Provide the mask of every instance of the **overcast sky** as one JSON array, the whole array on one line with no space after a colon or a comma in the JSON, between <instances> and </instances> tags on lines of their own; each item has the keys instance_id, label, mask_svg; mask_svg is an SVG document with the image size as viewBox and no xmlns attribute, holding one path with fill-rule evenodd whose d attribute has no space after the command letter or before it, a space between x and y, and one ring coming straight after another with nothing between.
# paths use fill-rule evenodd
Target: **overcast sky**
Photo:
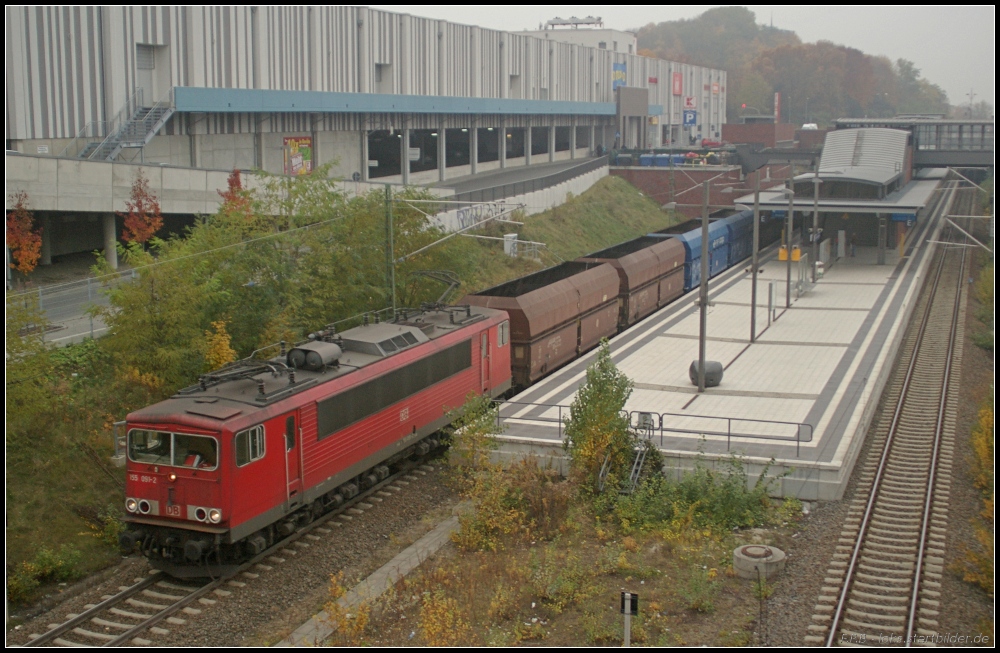
<instances>
[{"instance_id":1,"label":"overcast sky","mask_svg":"<svg viewBox=\"0 0 1000 653\"><path fill-rule=\"evenodd\" d=\"M985 100L995 105L995 5L974 7L850 7L846 6L826 7L750 6L759 23L795 31L803 42L826 40L856 48L870 55L885 55L894 60L901 58L914 62L924 78L942 87L953 104L968 104L970 89L975 93L974 102ZM495 6L371 5L393 11L510 31L533 29L551 18L590 15L602 17L607 28L634 29L649 23L694 18L711 6L637 6L605 5Z\"/></svg>"}]
</instances>

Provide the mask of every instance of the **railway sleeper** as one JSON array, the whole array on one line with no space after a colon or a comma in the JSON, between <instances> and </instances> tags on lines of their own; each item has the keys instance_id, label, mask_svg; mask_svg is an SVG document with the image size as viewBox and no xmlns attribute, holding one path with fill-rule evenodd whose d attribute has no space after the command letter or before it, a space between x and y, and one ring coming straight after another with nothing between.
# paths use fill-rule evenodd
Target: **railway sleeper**
<instances>
[{"instance_id":1,"label":"railway sleeper","mask_svg":"<svg viewBox=\"0 0 1000 653\"><path fill-rule=\"evenodd\" d=\"M134 625L110 621L96 617L94 617L89 620L96 625L107 628L111 628L121 630L130 630Z\"/></svg>"},{"instance_id":2,"label":"railway sleeper","mask_svg":"<svg viewBox=\"0 0 1000 653\"><path fill-rule=\"evenodd\" d=\"M896 606L890 605L885 605L878 603L873 603L852 598L848 600L850 605L865 609L879 610L883 610L891 612L907 611L907 606L903 605ZM894 597L886 597L889 598L896 598Z\"/></svg>"},{"instance_id":3,"label":"railway sleeper","mask_svg":"<svg viewBox=\"0 0 1000 653\"><path fill-rule=\"evenodd\" d=\"M864 629L870 629L876 631L883 630L895 633L902 633L905 629L901 626L875 624L845 617L842 621L845 624Z\"/></svg>"},{"instance_id":4,"label":"railway sleeper","mask_svg":"<svg viewBox=\"0 0 1000 653\"><path fill-rule=\"evenodd\" d=\"M77 627L72 630L73 633L81 636L99 640L102 641L111 641L117 638L116 636L103 633L94 632L86 629Z\"/></svg>"},{"instance_id":5,"label":"railway sleeper","mask_svg":"<svg viewBox=\"0 0 1000 653\"><path fill-rule=\"evenodd\" d=\"M906 618L904 615L886 615L875 612L856 610L849 608L844 613L860 619L882 622L886 622L886 625L900 623L904 623Z\"/></svg>"}]
</instances>

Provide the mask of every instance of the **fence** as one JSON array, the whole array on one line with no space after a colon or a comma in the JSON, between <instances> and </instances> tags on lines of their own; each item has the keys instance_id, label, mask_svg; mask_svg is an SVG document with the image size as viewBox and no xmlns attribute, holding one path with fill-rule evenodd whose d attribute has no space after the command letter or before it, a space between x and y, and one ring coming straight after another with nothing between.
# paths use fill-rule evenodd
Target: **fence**
<instances>
[{"instance_id":1,"label":"fence","mask_svg":"<svg viewBox=\"0 0 1000 653\"><path fill-rule=\"evenodd\" d=\"M471 202L489 202L522 195L532 192L552 187L579 176L608 165L607 157L602 156L587 161L578 165L544 177L457 194L447 199L454 201Z\"/></svg>"},{"instance_id":2,"label":"fence","mask_svg":"<svg viewBox=\"0 0 1000 653\"><path fill-rule=\"evenodd\" d=\"M99 318L95 319L92 312L93 307L105 306L109 303L105 290L125 280L133 280L136 276L135 269L121 272L70 282L39 287L35 289L10 292L6 295L6 304L37 302L39 310L44 314L45 324L42 330L43 340L76 342L87 337L94 338L106 329Z\"/></svg>"},{"instance_id":3,"label":"fence","mask_svg":"<svg viewBox=\"0 0 1000 653\"><path fill-rule=\"evenodd\" d=\"M797 458L800 454L800 444L812 442L813 428L811 424L768 420L670 413L655 413L643 411L622 411L622 416L627 417L630 428L650 440L659 437L659 447L664 446L664 436L671 434L726 438L726 451L731 449L732 440L795 442ZM507 420L527 420L544 423L556 423L560 441L563 436L564 418L569 416L569 406L526 402L505 402L499 405L497 412L498 433Z\"/></svg>"}]
</instances>

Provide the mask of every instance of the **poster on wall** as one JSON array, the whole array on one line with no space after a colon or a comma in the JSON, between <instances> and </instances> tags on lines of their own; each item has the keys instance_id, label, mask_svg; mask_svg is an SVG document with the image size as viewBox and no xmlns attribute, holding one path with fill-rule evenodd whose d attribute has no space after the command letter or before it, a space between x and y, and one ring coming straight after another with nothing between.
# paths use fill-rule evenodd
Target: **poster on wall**
<instances>
[{"instance_id":1,"label":"poster on wall","mask_svg":"<svg viewBox=\"0 0 1000 653\"><path fill-rule=\"evenodd\" d=\"M625 86L627 81L627 64L623 63L613 63L612 88L614 90L622 86Z\"/></svg>"},{"instance_id":2,"label":"poster on wall","mask_svg":"<svg viewBox=\"0 0 1000 653\"><path fill-rule=\"evenodd\" d=\"M675 72L673 75L673 82L672 87L673 95L678 96L683 95L683 75L679 72Z\"/></svg>"},{"instance_id":3,"label":"poster on wall","mask_svg":"<svg viewBox=\"0 0 1000 653\"><path fill-rule=\"evenodd\" d=\"M312 137L285 137L283 150L284 152L284 171L286 175L305 175L310 173L312 169Z\"/></svg>"}]
</instances>

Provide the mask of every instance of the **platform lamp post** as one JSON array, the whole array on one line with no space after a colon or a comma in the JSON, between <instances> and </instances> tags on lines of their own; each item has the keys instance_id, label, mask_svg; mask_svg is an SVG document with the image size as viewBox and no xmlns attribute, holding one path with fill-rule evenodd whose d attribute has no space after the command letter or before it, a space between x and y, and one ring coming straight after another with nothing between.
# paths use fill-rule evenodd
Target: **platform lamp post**
<instances>
[{"instance_id":1,"label":"platform lamp post","mask_svg":"<svg viewBox=\"0 0 1000 653\"><path fill-rule=\"evenodd\" d=\"M756 337L756 316L757 294L757 285L759 270L759 244L760 212L759 199L760 187L759 170L758 175L755 179L753 214L753 219L751 271L752 279L751 302L751 311L750 342L754 344ZM750 208L738 203L735 207L740 210L746 210Z\"/></svg>"},{"instance_id":2,"label":"platform lamp post","mask_svg":"<svg viewBox=\"0 0 1000 653\"><path fill-rule=\"evenodd\" d=\"M813 225L811 237L812 243L812 269L811 280L814 285L817 281L817 271L819 247L819 230L818 207L819 187L822 181L819 177L818 166L813 179L814 192L813 221Z\"/></svg>"},{"instance_id":3,"label":"platform lamp post","mask_svg":"<svg viewBox=\"0 0 1000 653\"><path fill-rule=\"evenodd\" d=\"M709 204L710 182L706 180L703 184L702 221L701 240L701 274L699 292L700 322L699 335L698 393L703 393L705 389L705 370L707 326L708 287L709 265L708 255L709 223Z\"/></svg>"},{"instance_id":4,"label":"platform lamp post","mask_svg":"<svg viewBox=\"0 0 1000 653\"><path fill-rule=\"evenodd\" d=\"M704 392L706 384L707 311L709 304L708 297L709 263L708 247L709 243L709 199L711 180L707 180L702 183L703 195L702 212L700 279L698 300L699 312L699 355L697 367L698 393ZM672 210L681 205L675 202L670 202L663 205L664 209ZM734 189L729 187L719 191L723 193L732 193Z\"/></svg>"},{"instance_id":5,"label":"platform lamp post","mask_svg":"<svg viewBox=\"0 0 1000 653\"><path fill-rule=\"evenodd\" d=\"M790 295L792 268L792 241L794 201L793 179L790 178L788 187L783 191L788 198L788 212L786 220L786 258L787 268L786 291L786 309L790 307Z\"/></svg>"}]
</instances>

